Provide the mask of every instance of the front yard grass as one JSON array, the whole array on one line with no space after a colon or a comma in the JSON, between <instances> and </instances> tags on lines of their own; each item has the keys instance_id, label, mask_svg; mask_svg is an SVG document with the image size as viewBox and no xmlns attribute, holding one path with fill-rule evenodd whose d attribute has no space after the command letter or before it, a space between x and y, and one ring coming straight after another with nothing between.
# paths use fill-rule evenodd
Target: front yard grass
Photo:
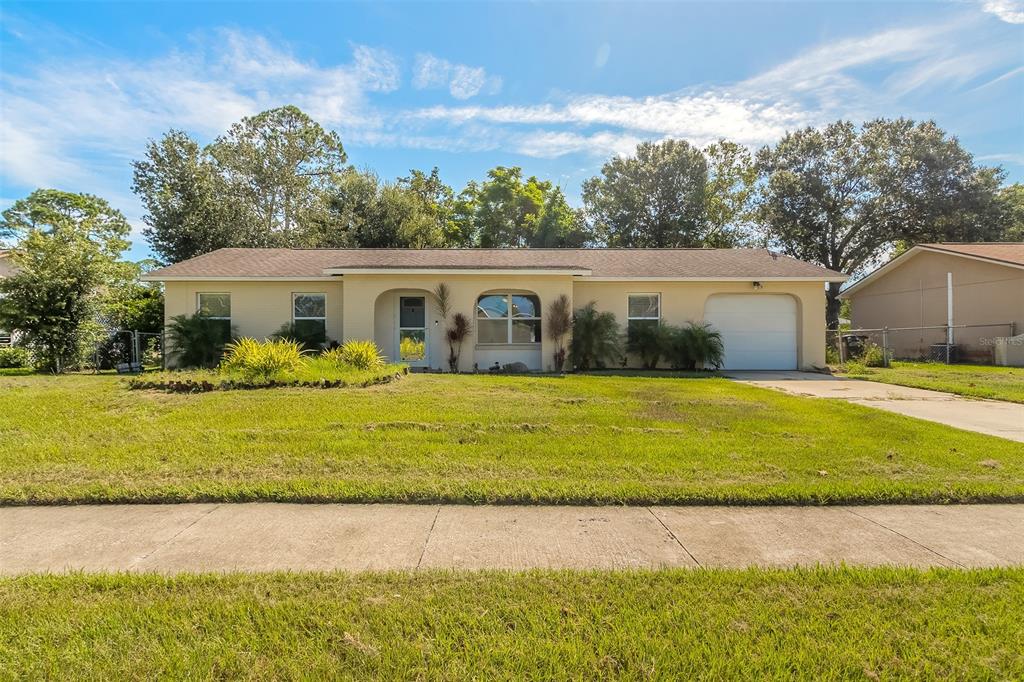
<instances>
[{"instance_id":1,"label":"front yard grass","mask_svg":"<svg viewBox=\"0 0 1024 682\"><path fill-rule=\"evenodd\" d=\"M1024 569L948 570L823 568L784 570L682 570L615 572L448 573L208 575L167 578L153 575L35 576L0 580L0 678L27 679L444 679L1022 679L1024 630Z\"/></svg>"},{"instance_id":2,"label":"front yard grass","mask_svg":"<svg viewBox=\"0 0 1024 682\"><path fill-rule=\"evenodd\" d=\"M411 375L386 385L336 390L289 388L185 395L127 389L123 377L81 375L0 377L0 503L165 502L192 501L379 501L608 504L937 502L941 501L1024 501L1024 444L964 431L840 401L803 398L716 378L601 376L556 377Z\"/></svg>"},{"instance_id":3,"label":"front yard grass","mask_svg":"<svg viewBox=\"0 0 1024 682\"><path fill-rule=\"evenodd\" d=\"M950 365L926 362L894 362L887 368L865 368L856 374L850 374L849 378L864 379L886 383L953 393L970 397L992 399L1024 403L1024 368L977 365Z\"/></svg>"}]
</instances>

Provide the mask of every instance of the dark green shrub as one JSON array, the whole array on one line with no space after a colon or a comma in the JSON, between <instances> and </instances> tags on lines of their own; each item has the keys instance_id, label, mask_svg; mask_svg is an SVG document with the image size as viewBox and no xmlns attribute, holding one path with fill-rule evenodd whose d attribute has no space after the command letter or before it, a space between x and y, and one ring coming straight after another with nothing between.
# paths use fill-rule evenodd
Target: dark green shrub
<instances>
[{"instance_id":1,"label":"dark green shrub","mask_svg":"<svg viewBox=\"0 0 1024 682\"><path fill-rule=\"evenodd\" d=\"M708 324L701 324L690 322L681 327L672 327L667 330L666 352L665 356L673 368L692 371L699 369L719 369L724 361L724 348L720 333Z\"/></svg>"},{"instance_id":2,"label":"dark green shrub","mask_svg":"<svg viewBox=\"0 0 1024 682\"><path fill-rule=\"evenodd\" d=\"M30 352L25 348L13 346L9 347L0 348L0 368L8 369L9 368L26 368L32 366L32 358Z\"/></svg>"},{"instance_id":3,"label":"dark green shrub","mask_svg":"<svg viewBox=\"0 0 1024 682\"><path fill-rule=\"evenodd\" d=\"M666 354L669 348L670 339L669 328L661 325L655 320L651 320L649 324L644 321L640 324L635 323L629 327L626 345L627 352L638 357L644 369L655 369L662 356Z\"/></svg>"},{"instance_id":4,"label":"dark green shrub","mask_svg":"<svg viewBox=\"0 0 1024 682\"><path fill-rule=\"evenodd\" d=\"M297 342L303 350L320 351L327 345L328 341L322 320L299 320L294 322L284 324L273 334L272 338Z\"/></svg>"},{"instance_id":5,"label":"dark green shrub","mask_svg":"<svg viewBox=\"0 0 1024 682\"><path fill-rule=\"evenodd\" d=\"M213 319L197 313L191 316L183 315L173 316L167 330L168 354L179 368L213 368L218 364L223 353L225 345L230 341L232 330L227 320Z\"/></svg>"},{"instance_id":6,"label":"dark green shrub","mask_svg":"<svg viewBox=\"0 0 1024 682\"><path fill-rule=\"evenodd\" d=\"M570 357L572 365L577 369L585 371L594 368L602 368L610 364L618 363L622 357L620 330L614 314L610 312L597 312L596 302L592 301L576 311L573 318L572 337L570 344Z\"/></svg>"}]
</instances>

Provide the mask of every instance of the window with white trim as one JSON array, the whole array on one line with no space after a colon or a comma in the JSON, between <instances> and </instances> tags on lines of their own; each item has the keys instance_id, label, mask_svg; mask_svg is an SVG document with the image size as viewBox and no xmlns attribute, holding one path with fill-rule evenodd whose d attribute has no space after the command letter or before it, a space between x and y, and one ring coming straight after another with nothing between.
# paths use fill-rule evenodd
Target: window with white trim
<instances>
[{"instance_id":1,"label":"window with white trim","mask_svg":"<svg viewBox=\"0 0 1024 682\"><path fill-rule=\"evenodd\" d=\"M326 295L322 293L293 293L293 310L292 319L294 331L298 340L308 344L322 344L326 342Z\"/></svg>"},{"instance_id":2,"label":"window with white trim","mask_svg":"<svg viewBox=\"0 0 1024 682\"><path fill-rule=\"evenodd\" d=\"M222 341L227 342L231 337L231 297L230 293L198 292L197 297L197 313L202 316L219 322L218 326L221 330Z\"/></svg>"},{"instance_id":3,"label":"window with white trim","mask_svg":"<svg viewBox=\"0 0 1024 682\"><path fill-rule=\"evenodd\" d=\"M517 344L541 342L541 314L539 296L523 294L499 293L501 294L487 294L479 297L476 308L477 328L477 344Z\"/></svg>"},{"instance_id":4,"label":"window with white trim","mask_svg":"<svg viewBox=\"0 0 1024 682\"><path fill-rule=\"evenodd\" d=\"M628 294L627 311L627 332L632 332L643 327L656 326L660 325L660 293L646 293L644 294Z\"/></svg>"}]
</instances>

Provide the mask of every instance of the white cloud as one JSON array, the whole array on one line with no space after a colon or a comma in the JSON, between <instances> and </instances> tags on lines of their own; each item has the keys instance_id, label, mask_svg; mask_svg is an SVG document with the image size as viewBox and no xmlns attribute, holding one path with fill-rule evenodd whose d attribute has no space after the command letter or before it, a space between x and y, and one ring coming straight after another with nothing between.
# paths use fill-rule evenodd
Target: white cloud
<instances>
[{"instance_id":1,"label":"white cloud","mask_svg":"<svg viewBox=\"0 0 1024 682\"><path fill-rule=\"evenodd\" d=\"M1024 3L1020 0L982 0L982 7L983 11L994 15L1005 22L1015 24L1024 24Z\"/></svg>"},{"instance_id":2,"label":"white cloud","mask_svg":"<svg viewBox=\"0 0 1024 682\"><path fill-rule=\"evenodd\" d=\"M502 78L488 74L483 67L474 67L453 63L428 53L421 53L416 56L413 79L413 86L418 89L430 89L447 88L452 96L461 100L473 97L481 93L493 95L498 93L502 86Z\"/></svg>"},{"instance_id":3,"label":"white cloud","mask_svg":"<svg viewBox=\"0 0 1024 682\"><path fill-rule=\"evenodd\" d=\"M611 46L608 42L604 42L598 49L595 55L594 62L595 68L600 69L606 65L610 57L611 50Z\"/></svg>"},{"instance_id":4,"label":"white cloud","mask_svg":"<svg viewBox=\"0 0 1024 682\"><path fill-rule=\"evenodd\" d=\"M967 31L971 23L960 18L955 22L891 29L820 44L742 81L647 97L595 95L569 95L560 102L517 106L433 106L405 113L402 118L412 125L446 125L458 131L471 124L490 126L491 135L506 141L509 148L527 155L552 157L577 152L616 154L634 140L679 137L702 146L723 137L754 147L767 143L796 128L820 125L840 117L858 120L876 116L909 113L905 98L941 89L955 89L972 84L1007 64L1016 64L1016 48L1003 42L981 43ZM530 129L511 134L508 127Z\"/></svg>"},{"instance_id":5,"label":"white cloud","mask_svg":"<svg viewBox=\"0 0 1024 682\"><path fill-rule=\"evenodd\" d=\"M351 127L370 128L381 125L381 117L368 103L367 92L391 92L400 85L400 71L394 56L382 49L354 45L352 63L326 68L297 58L286 46L274 45L262 36L231 30L223 30L195 36L195 49L145 61L111 59L43 60L33 73L17 75L5 74L0 82L0 112L4 153L0 172L6 182L24 185L53 184L58 178L71 183L98 184L97 166L140 158L147 138L157 137L173 126L207 138L220 134L242 117L285 104L296 104L320 122L344 131Z\"/></svg>"}]
</instances>

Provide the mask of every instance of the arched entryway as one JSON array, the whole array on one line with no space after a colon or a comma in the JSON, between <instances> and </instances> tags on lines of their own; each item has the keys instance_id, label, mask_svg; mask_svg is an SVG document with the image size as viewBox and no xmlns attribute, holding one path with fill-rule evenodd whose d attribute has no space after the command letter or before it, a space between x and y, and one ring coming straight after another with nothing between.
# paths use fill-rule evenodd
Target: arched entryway
<instances>
[{"instance_id":1,"label":"arched entryway","mask_svg":"<svg viewBox=\"0 0 1024 682\"><path fill-rule=\"evenodd\" d=\"M435 297L429 290L414 289L392 289L379 294L374 304L374 340L391 362L405 362L415 368L439 368L443 366L443 330L438 315Z\"/></svg>"}]
</instances>

